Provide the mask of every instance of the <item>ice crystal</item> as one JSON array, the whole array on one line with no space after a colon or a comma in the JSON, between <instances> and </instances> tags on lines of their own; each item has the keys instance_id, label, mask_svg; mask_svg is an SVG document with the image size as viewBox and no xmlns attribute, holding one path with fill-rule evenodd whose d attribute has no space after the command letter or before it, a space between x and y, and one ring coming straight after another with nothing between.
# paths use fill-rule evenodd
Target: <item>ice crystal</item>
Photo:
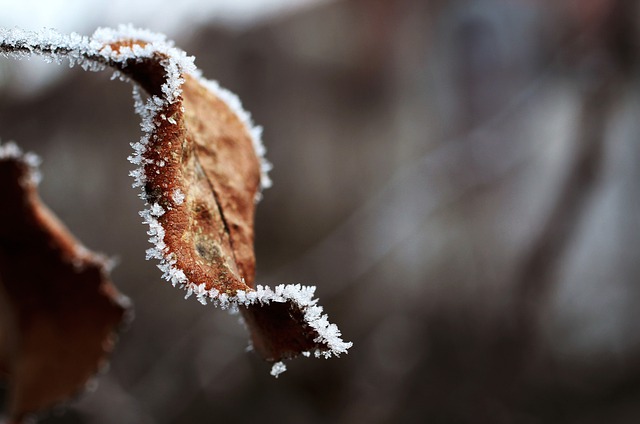
<instances>
[{"instance_id":1,"label":"ice crystal","mask_svg":"<svg viewBox=\"0 0 640 424\"><path fill-rule=\"evenodd\" d=\"M172 199L176 205L180 205L184 202L185 196L178 187L172 192Z\"/></svg>"},{"instance_id":2,"label":"ice crystal","mask_svg":"<svg viewBox=\"0 0 640 424\"><path fill-rule=\"evenodd\" d=\"M275 362L272 366L272 368L270 374L276 378L281 374L287 370L286 365L281 361L277 362Z\"/></svg>"},{"instance_id":3,"label":"ice crystal","mask_svg":"<svg viewBox=\"0 0 640 424\"><path fill-rule=\"evenodd\" d=\"M30 152L24 153L15 143L11 142L3 143L0 140L0 160L10 159L19 161L25 164L28 168L28 175L27 173L28 182L36 186L41 182L41 174L39 168L42 160L35 154Z\"/></svg>"}]
</instances>

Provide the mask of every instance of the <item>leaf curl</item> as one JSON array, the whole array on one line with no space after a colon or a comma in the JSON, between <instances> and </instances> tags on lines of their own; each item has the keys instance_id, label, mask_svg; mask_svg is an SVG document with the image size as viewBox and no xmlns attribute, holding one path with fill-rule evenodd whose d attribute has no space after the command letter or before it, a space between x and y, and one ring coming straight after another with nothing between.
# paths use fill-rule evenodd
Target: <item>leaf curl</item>
<instances>
[{"instance_id":1,"label":"leaf curl","mask_svg":"<svg viewBox=\"0 0 640 424\"><path fill-rule=\"evenodd\" d=\"M158 34L123 26L116 30L100 29L90 38L74 35L66 36L55 33L37 34L18 31L0 31L0 53L13 56L37 53L58 61L64 57L88 70L114 69L120 77L134 81L136 110L142 119L143 136L139 142L132 144L134 151L129 160L139 167L131 172L146 207L140 214L149 228L151 246L146 257L158 260L164 278L202 302L241 311L247 323L255 349L263 358L276 364L276 375L284 369L281 361L301 354L328 357L346 352L352 345L342 340L340 330L330 322L313 296L315 287L288 284L272 288L255 284L255 260L253 247L255 203L270 182L267 173L271 165L265 160L260 127L255 127L237 97L214 82L202 78L191 57Z\"/></svg>"}]
</instances>

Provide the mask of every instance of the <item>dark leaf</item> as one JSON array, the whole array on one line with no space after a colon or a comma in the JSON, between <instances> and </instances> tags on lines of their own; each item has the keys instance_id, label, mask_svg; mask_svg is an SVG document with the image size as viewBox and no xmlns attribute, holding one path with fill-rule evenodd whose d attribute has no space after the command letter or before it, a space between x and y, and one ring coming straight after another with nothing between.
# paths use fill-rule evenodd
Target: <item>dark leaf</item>
<instances>
[{"instance_id":1,"label":"dark leaf","mask_svg":"<svg viewBox=\"0 0 640 424\"><path fill-rule=\"evenodd\" d=\"M35 171L28 162L29 156L22 156L12 144L0 146L0 197L3 201L0 210L0 312L0 367L6 375L9 387L8 409L17 422L27 414L48 408L80 391L105 363L107 355L113 348L116 329L122 321L128 306L128 300L119 294L108 278L108 261L83 247L40 200L37 194Z\"/></svg>"}]
</instances>

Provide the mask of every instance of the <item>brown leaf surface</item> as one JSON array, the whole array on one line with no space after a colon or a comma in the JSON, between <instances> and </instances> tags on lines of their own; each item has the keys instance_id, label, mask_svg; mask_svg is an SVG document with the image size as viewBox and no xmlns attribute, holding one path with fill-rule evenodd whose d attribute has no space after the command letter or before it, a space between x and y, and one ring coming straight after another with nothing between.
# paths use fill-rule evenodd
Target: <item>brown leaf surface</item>
<instances>
[{"instance_id":1,"label":"brown leaf surface","mask_svg":"<svg viewBox=\"0 0 640 424\"><path fill-rule=\"evenodd\" d=\"M323 343L315 340L319 334L304 321L304 313L294 302L274 303L262 305L251 305L241 311L251 335L253 349L264 359L271 362L294 358L304 352L321 351L326 351L330 348Z\"/></svg>"},{"instance_id":2,"label":"brown leaf surface","mask_svg":"<svg viewBox=\"0 0 640 424\"><path fill-rule=\"evenodd\" d=\"M105 260L85 249L43 204L39 199L29 165L19 158L6 157L0 160L0 197L3 201L0 214L0 368L5 373L9 387L8 408L12 418L19 421L27 414L48 408L80 391L105 362L107 353L112 350L116 331L126 312L128 303L108 280Z\"/></svg>"},{"instance_id":3,"label":"brown leaf surface","mask_svg":"<svg viewBox=\"0 0 640 424\"><path fill-rule=\"evenodd\" d=\"M235 114L219 99L190 76L185 76L182 101L168 106L161 114L167 118L157 118L157 141L147 149L145 157L149 162L145 167L147 201L152 204L157 203L166 211L158 220L165 230L164 242L175 256L177 268L184 270L188 280L197 285L204 284L207 290L216 289L221 293L234 294L238 290L249 290L255 274L255 259L253 250L255 198L258 189L260 176L259 162L246 129ZM184 201L176 203L174 193L184 194Z\"/></svg>"}]
</instances>

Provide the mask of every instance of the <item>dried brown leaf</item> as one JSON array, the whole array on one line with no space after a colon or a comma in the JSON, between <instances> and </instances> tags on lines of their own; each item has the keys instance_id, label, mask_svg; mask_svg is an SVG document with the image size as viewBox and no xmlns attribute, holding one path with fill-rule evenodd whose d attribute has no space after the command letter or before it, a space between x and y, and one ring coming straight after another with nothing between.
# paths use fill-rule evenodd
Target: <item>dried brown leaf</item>
<instances>
[{"instance_id":1,"label":"dried brown leaf","mask_svg":"<svg viewBox=\"0 0 640 424\"><path fill-rule=\"evenodd\" d=\"M253 347L266 360L275 362L312 352L325 357L345 352L351 344L342 342L338 328L328 322L306 288L298 286L281 286L281 293L255 286L254 225L255 205L261 188L263 160L258 151L250 122L228 92L184 70L172 76L167 63L172 58L159 51L149 60L141 60L121 68L152 95L163 91L163 86L172 86L172 78L180 81L180 94L147 116L150 131L147 144L140 154L142 173L143 197L151 207L143 215L151 227L152 241L156 246L150 253L159 259L166 278L197 295L202 304L208 301L224 306L240 306L251 335ZM146 47L147 43L130 40L119 41L110 47L115 50L121 45ZM165 82L159 76L163 65ZM152 66L154 57L160 66Z\"/></svg>"},{"instance_id":2,"label":"dried brown leaf","mask_svg":"<svg viewBox=\"0 0 640 424\"><path fill-rule=\"evenodd\" d=\"M41 201L38 196L33 171L23 157L16 155L0 155L0 198L4 200L0 213L0 303L1 307L0 336L0 365L7 377L9 388L8 409L12 418L18 421L28 414L48 408L80 391L105 363L107 355L113 348L116 329L122 321L128 306L127 300L119 294L108 278L106 259L90 252L79 243ZM8 145L0 148L16 151Z\"/></svg>"},{"instance_id":3,"label":"dried brown leaf","mask_svg":"<svg viewBox=\"0 0 640 424\"><path fill-rule=\"evenodd\" d=\"M144 169L146 177L145 194L149 203L160 205L166 212L157 219L164 229L164 241L168 250L174 254L176 268L184 270L187 279L196 285L204 284L207 290L216 289L221 293L234 294L238 290L249 290L255 276L255 259L253 251L255 200L260 180L260 166L247 129L229 107L191 76L185 76L182 99L164 108L155 122L157 136L144 155L147 162Z\"/></svg>"}]
</instances>

